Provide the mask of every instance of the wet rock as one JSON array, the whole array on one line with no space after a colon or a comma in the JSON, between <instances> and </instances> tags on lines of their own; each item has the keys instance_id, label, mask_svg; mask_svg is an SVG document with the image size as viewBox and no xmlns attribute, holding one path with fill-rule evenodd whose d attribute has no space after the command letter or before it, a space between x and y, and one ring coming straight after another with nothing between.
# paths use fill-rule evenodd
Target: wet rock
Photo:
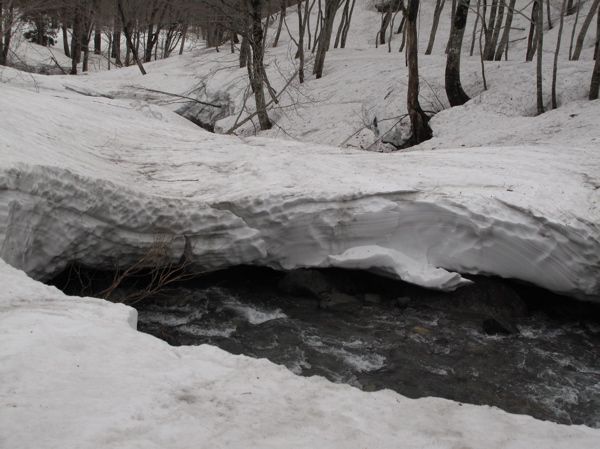
<instances>
[{"instance_id":1,"label":"wet rock","mask_svg":"<svg viewBox=\"0 0 600 449\"><path fill-rule=\"evenodd\" d=\"M320 305L321 309L332 310L337 310L346 311L358 308L362 306L361 301L357 297L340 292L334 291L327 295L321 300Z\"/></svg>"},{"instance_id":2,"label":"wet rock","mask_svg":"<svg viewBox=\"0 0 600 449\"><path fill-rule=\"evenodd\" d=\"M483 321L482 326L483 332L489 335L508 335L513 334L518 332L517 328L509 323L503 323L497 320L492 318L488 318Z\"/></svg>"},{"instance_id":3,"label":"wet rock","mask_svg":"<svg viewBox=\"0 0 600 449\"><path fill-rule=\"evenodd\" d=\"M334 290L332 283L319 271L310 269L300 269L287 272L278 284L278 288L284 292L294 294L308 294L320 298L326 294Z\"/></svg>"},{"instance_id":4,"label":"wet rock","mask_svg":"<svg viewBox=\"0 0 600 449\"><path fill-rule=\"evenodd\" d=\"M403 308L408 306L411 301L411 299L410 297L402 296L404 297L400 297L396 298L395 302L398 307Z\"/></svg>"},{"instance_id":5,"label":"wet rock","mask_svg":"<svg viewBox=\"0 0 600 449\"><path fill-rule=\"evenodd\" d=\"M382 297L378 294L372 293L368 293L364 295L364 300L366 303L375 304L380 304L382 301Z\"/></svg>"}]
</instances>

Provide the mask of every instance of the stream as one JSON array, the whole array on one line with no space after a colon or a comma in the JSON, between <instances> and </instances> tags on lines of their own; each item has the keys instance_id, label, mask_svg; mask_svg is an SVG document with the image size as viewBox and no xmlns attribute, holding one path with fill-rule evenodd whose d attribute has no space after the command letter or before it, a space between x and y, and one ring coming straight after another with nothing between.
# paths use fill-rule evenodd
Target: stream
<instances>
[{"instance_id":1,"label":"stream","mask_svg":"<svg viewBox=\"0 0 600 449\"><path fill-rule=\"evenodd\" d=\"M323 376L334 382L345 383L367 391L390 389L412 398L434 396L467 403L492 405L507 411L561 423L600 427L600 308L596 305L576 301L541 290L495 279L474 277L474 284L449 294L427 290L366 273L341 270L297 270L285 273L260 268L240 267L189 281L136 304L139 314L138 330L157 336L173 345L212 344L232 353L267 359L303 376ZM134 287L123 287L117 293L125 299Z\"/></svg>"}]
</instances>

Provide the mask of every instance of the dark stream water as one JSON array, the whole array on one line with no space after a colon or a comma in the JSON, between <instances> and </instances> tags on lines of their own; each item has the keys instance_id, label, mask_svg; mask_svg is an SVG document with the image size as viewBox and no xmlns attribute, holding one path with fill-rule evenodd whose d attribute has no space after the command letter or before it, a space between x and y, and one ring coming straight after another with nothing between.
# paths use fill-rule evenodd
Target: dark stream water
<instances>
[{"instance_id":1,"label":"dark stream water","mask_svg":"<svg viewBox=\"0 0 600 449\"><path fill-rule=\"evenodd\" d=\"M139 329L176 345L212 344L233 353L268 359L302 376L321 375L335 382L346 383L368 391L389 388L409 397L436 396L469 403L494 405L507 411L562 423L600 427L600 314L599 307L555 296L547 292L492 279L474 278L477 283L451 294L433 292L359 272L300 270L286 274L260 269L244 268L221 273L171 289L160 296L138 303ZM126 295L131 291L124 287L118 294Z\"/></svg>"}]
</instances>

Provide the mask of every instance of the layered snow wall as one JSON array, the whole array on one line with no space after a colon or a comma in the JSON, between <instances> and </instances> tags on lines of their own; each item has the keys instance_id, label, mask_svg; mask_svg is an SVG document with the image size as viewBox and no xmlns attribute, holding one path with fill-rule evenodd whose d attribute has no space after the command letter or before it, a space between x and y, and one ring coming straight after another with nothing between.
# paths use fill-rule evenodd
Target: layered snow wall
<instances>
[{"instance_id":1,"label":"layered snow wall","mask_svg":"<svg viewBox=\"0 0 600 449\"><path fill-rule=\"evenodd\" d=\"M600 300L600 153L589 148L529 146L419 150L393 154L379 154L259 138L246 139L210 134L170 112L152 105L84 96L69 91L44 88L37 93L4 84L0 104L4 130L0 135L0 257L36 278L49 278L74 260L99 269L134 263L159 239L169 239L174 260L183 255L185 236L190 243L188 257L201 269L217 269L240 264L257 264L281 268L341 266L376 270L424 286L449 290L468 282L457 273L480 273L520 279L560 293L593 300Z\"/></svg>"}]
</instances>

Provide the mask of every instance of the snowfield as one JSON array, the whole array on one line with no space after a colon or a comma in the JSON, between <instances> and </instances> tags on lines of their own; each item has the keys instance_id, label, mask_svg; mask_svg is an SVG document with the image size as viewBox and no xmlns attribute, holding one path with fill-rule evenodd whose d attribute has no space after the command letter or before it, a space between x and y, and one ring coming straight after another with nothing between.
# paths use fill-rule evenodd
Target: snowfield
<instances>
[{"instance_id":1,"label":"snowfield","mask_svg":"<svg viewBox=\"0 0 600 449\"><path fill-rule=\"evenodd\" d=\"M140 259L158 239L170 238L174 261L184 252L184 235L191 244L190 258L198 269L216 269L239 264L258 264L280 268L342 266L376 269L421 286L451 290L467 282L456 273L483 273L524 280L560 293L591 300L600 299L600 211L598 207L600 155L595 149L548 145L426 150L384 154L262 138L243 139L208 133L169 111L150 104L81 95L72 91L40 88L38 93L4 84L0 103L5 129L0 137L2 152L0 184L0 257L38 279L48 279L74 260L99 269L131 264ZM366 253L359 250L366 245L372 248Z\"/></svg>"},{"instance_id":2,"label":"snowfield","mask_svg":"<svg viewBox=\"0 0 600 449\"><path fill-rule=\"evenodd\" d=\"M338 385L317 377L303 378L267 361L232 355L212 346L174 347L149 335L135 331L136 312L131 308L92 298L73 298L30 279L23 273L0 261L0 340L0 376L2 380L0 387L0 447L13 449L113 448L315 448L498 448L596 448L600 442L600 431L583 426L565 426L536 420L528 416L508 414L496 408L463 404L435 398L412 400L387 390L369 394L346 385Z\"/></svg>"},{"instance_id":3,"label":"snowfield","mask_svg":"<svg viewBox=\"0 0 600 449\"><path fill-rule=\"evenodd\" d=\"M579 299L600 303L600 101L585 101L591 70L591 40L587 40L581 61L567 63L564 44L559 69L559 108L535 117L534 65L520 62L525 42L515 38L507 61L486 63L489 90L483 91L478 56L462 58L463 86L473 99L463 106L441 111L431 121L435 138L411 150L389 154L357 150L371 145L377 132L367 126L376 117L384 134L405 110L406 73L395 36L391 53L372 44L380 17L359 0L346 49L328 52L324 77L292 88L272 116L278 126L255 137L250 122L235 136L208 133L175 113L187 108L179 99L147 90L156 89L224 104L226 112L198 109L193 114L227 130L240 112L248 83L229 51L195 50L147 65L149 75L141 78L136 67L75 77L33 75L7 68L0 68L0 447L5 448L322 448L533 448L597 449L600 445L600 430L579 426L563 426L484 407L431 398L412 400L390 391L368 393L319 378L303 378L267 361L232 355L210 346L174 348L152 336L136 332L136 310L97 299L70 297L42 284L74 261L102 270L136 263L159 242L168 242L173 261L185 254L195 269L214 270L245 263L282 269L329 266L366 269L430 288L451 291L469 282L462 274L486 274L522 280ZM429 111L446 108L443 86L444 49L448 34L447 4L432 56L420 55L423 106ZM278 91L294 71L290 40L282 35L281 44L266 55L270 81ZM24 42L17 52L29 66L52 64L49 54ZM419 48L425 48L433 2L425 2ZM544 54L545 98L549 103L550 51ZM526 19L516 15L512 26L526 34ZM546 42L554 42L556 28L545 34Z\"/></svg>"}]
</instances>

